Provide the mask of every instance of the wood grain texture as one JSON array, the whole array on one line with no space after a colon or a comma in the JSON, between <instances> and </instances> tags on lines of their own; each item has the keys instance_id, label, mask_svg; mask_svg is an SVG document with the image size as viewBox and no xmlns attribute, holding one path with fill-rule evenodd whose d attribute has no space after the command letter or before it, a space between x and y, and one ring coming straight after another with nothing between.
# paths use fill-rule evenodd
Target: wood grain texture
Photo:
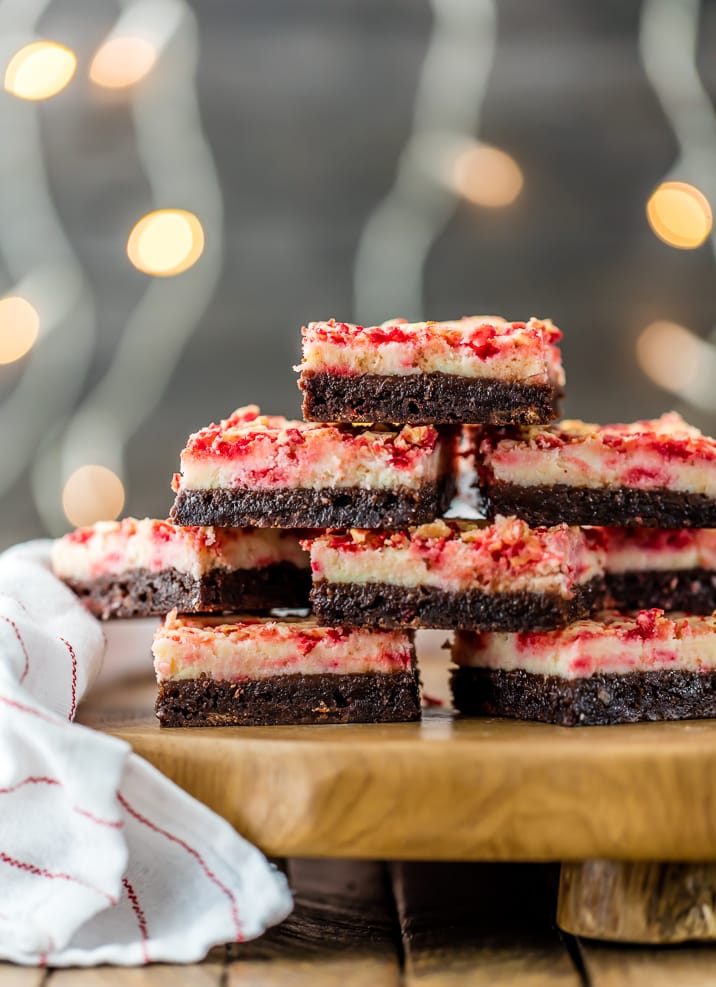
<instances>
[{"instance_id":1,"label":"wood grain texture","mask_svg":"<svg viewBox=\"0 0 716 987\"><path fill-rule=\"evenodd\" d=\"M716 982L716 950L707 946L683 946L640 948L631 948L580 942L579 949L582 964L589 987L712 987Z\"/></svg>"},{"instance_id":2,"label":"wood grain texture","mask_svg":"<svg viewBox=\"0 0 716 987\"><path fill-rule=\"evenodd\" d=\"M0 963L0 987L44 987L47 976L47 971L40 969L21 967L5 963Z\"/></svg>"},{"instance_id":3,"label":"wood grain texture","mask_svg":"<svg viewBox=\"0 0 716 987\"><path fill-rule=\"evenodd\" d=\"M401 983L399 939L391 893L384 866L367 862L298 860L288 862L288 876L294 895L295 909L286 921L255 942L228 947L230 961L226 981L227 987L319 987L398 987Z\"/></svg>"},{"instance_id":4,"label":"wood grain texture","mask_svg":"<svg viewBox=\"0 0 716 987\"><path fill-rule=\"evenodd\" d=\"M563 865L560 878L558 909L558 923L562 929L574 935L601 940L640 943L675 943L693 940L716 940L716 863L651 863L592 860Z\"/></svg>"},{"instance_id":5,"label":"wood grain texture","mask_svg":"<svg viewBox=\"0 0 716 987\"><path fill-rule=\"evenodd\" d=\"M461 864L403 864L392 867L394 887L402 934L405 959L405 984L409 987L497 987L518 984L528 987L580 987L580 978L554 923L555 891L543 867L529 865Z\"/></svg>"},{"instance_id":6,"label":"wood grain texture","mask_svg":"<svg viewBox=\"0 0 716 987\"><path fill-rule=\"evenodd\" d=\"M136 968L101 966L81 970L74 968L50 971L45 987L220 987L224 968L224 962L213 958L201 964L194 964L182 966L160 964ZM5 987L4 981L0 980L0 987Z\"/></svg>"},{"instance_id":7,"label":"wood grain texture","mask_svg":"<svg viewBox=\"0 0 716 987\"><path fill-rule=\"evenodd\" d=\"M400 975L396 964L384 958L357 954L341 956L317 954L310 957L297 958L285 957L274 958L269 961L255 960L234 963L229 967L225 987L298 987L400 987Z\"/></svg>"},{"instance_id":8,"label":"wood grain texture","mask_svg":"<svg viewBox=\"0 0 716 987\"><path fill-rule=\"evenodd\" d=\"M159 730L153 715L154 685L148 680L94 694L81 711L80 721L124 739L175 782L227 818L244 835L271 855L418 860L578 860L596 858L644 860L716 860L716 721L641 724L616 727L570 729L508 720L454 720L443 707L428 710L421 724ZM433 694L440 691L448 659L438 655L442 679L426 660L423 673Z\"/></svg>"}]
</instances>

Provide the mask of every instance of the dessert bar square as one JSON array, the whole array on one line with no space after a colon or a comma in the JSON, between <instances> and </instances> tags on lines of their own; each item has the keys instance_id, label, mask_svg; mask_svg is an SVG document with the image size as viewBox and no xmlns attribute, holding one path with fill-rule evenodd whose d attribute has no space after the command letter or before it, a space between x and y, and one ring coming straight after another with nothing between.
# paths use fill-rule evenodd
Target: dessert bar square
<instances>
[{"instance_id":1,"label":"dessert bar square","mask_svg":"<svg viewBox=\"0 0 716 987\"><path fill-rule=\"evenodd\" d=\"M311 596L314 610L322 622L335 625L393 627L459 628L510 631L559 627L588 615L601 600L603 592L602 548L591 542L580 528L562 526L532 529L516 518L498 518L492 526L479 522L441 521L400 531L333 530L302 543L310 550L313 581Z\"/></svg>"},{"instance_id":2,"label":"dessert bar square","mask_svg":"<svg viewBox=\"0 0 716 987\"><path fill-rule=\"evenodd\" d=\"M654 608L629 615L608 612L595 619L581 620L562 630L508 634L457 632L453 647L453 659L458 667L451 673L454 706L463 714L509 717L547 722L566 726L632 723L639 721L689 719L716 716L716 616L666 615Z\"/></svg>"},{"instance_id":3,"label":"dessert bar square","mask_svg":"<svg viewBox=\"0 0 716 987\"><path fill-rule=\"evenodd\" d=\"M155 669L159 686L156 713L162 726L243 726L407 721L420 719L420 693L413 641L410 632L319 627L312 618L279 620L234 616L227 618L179 617L172 611L156 632L153 647Z\"/></svg>"},{"instance_id":4,"label":"dessert bar square","mask_svg":"<svg viewBox=\"0 0 716 987\"><path fill-rule=\"evenodd\" d=\"M454 492L454 453L456 438L453 430L439 430L431 426L378 427L340 426L291 421L279 416L261 416L257 407L249 406L191 436L181 455L181 474L175 475L173 486L176 494L171 518L181 524L320 528L331 527L398 527L430 520L446 511Z\"/></svg>"},{"instance_id":5,"label":"dessert bar square","mask_svg":"<svg viewBox=\"0 0 716 987\"><path fill-rule=\"evenodd\" d=\"M582 525L681 527L708 527L716 525L716 442L688 424L674 412L655 420L602 426L566 420L553 426L508 430L475 429L478 482L490 516L515 513L533 525L563 523Z\"/></svg>"},{"instance_id":6,"label":"dessert bar square","mask_svg":"<svg viewBox=\"0 0 716 987\"><path fill-rule=\"evenodd\" d=\"M533 318L526 322L509 322L499 317L475 316L452 321L410 323L399 318L376 326L363 326L334 321L314 322L303 328L303 362L299 367L304 419L314 421L361 422L534 424L549 422L558 416L558 402L564 387L564 374L557 344L562 334L550 321Z\"/></svg>"},{"instance_id":7,"label":"dessert bar square","mask_svg":"<svg viewBox=\"0 0 716 987\"><path fill-rule=\"evenodd\" d=\"M698 614L711 614L716 608L716 529L598 528L592 530L605 549L605 579L607 591L607 605L622 610L634 610L655 607L668 611L686 611Z\"/></svg>"},{"instance_id":8,"label":"dessert bar square","mask_svg":"<svg viewBox=\"0 0 716 987\"><path fill-rule=\"evenodd\" d=\"M309 560L294 532L265 529L227 529L208 527L180 527L162 520L128 518L114 522L103 522L75 530L54 543L52 554L53 572L81 597L88 609L100 619L162 615L174 608L187 612L243 609L268 610L275 607L294 608L307 606L310 583Z\"/></svg>"}]
</instances>

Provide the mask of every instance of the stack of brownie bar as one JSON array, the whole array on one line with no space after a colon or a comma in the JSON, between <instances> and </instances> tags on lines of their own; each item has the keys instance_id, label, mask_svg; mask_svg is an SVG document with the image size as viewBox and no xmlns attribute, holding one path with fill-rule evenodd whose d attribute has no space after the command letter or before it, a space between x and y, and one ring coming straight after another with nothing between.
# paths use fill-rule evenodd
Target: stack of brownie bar
<instances>
[{"instance_id":1,"label":"stack of brownie bar","mask_svg":"<svg viewBox=\"0 0 716 987\"><path fill-rule=\"evenodd\" d=\"M516 716L567 725L602 724L716 716L716 573L714 556L716 515L716 442L673 413L627 425L596 426L577 421L513 430L472 429L477 478L489 515L511 513L536 526L560 520L585 528L595 548L602 552L605 586L598 613L565 628L540 633L494 634L457 633L453 649L453 692L456 707L466 713Z\"/></svg>"},{"instance_id":2,"label":"stack of brownie bar","mask_svg":"<svg viewBox=\"0 0 716 987\"><path fill-rule=\"evenodd\" d=\"M556 327L549 321L508 322L493 316L440 323L389 322L371 327L321 321L304 328L301 374L304 422L264 415L252 405L192 435L182 453L170 523L128 520L77 531L56 544L55 568L100 616L163 613L153 647L159 690L156 711L162 725L237 725L408 721L420 717L419 681L413 637L415 628L454 629L454 703L462 713L514 716L571 724L711 715L711 685L716 679L716 645L712 617L716 595L716 532L657 529L716 526L716 444L673 415L628 426L588 426L578 421L554 424L564 384ZM458 473L473 470L489 521L446 520ZM309 555L312 584L309 616L268 613L308 605ZM677 607L693 615L664 615Z\"/></svg>"},{"instance_id":3,"label":"stack of brownie bar","mask_svg":"<svg viewBox=\"0 0 716 987\"><path fill-rule=\"evenodd\" d=\"M470 574L478 557L490 551L476 526L443 523L455 490L457 425L470 422L527 424L552 420L564 380L556 343L560 333L551 324L535 320L522 324L479 318L459 322L410 324L398 321L367 328L332 322L311 324L304 332L300 385L305 394L303 423L261 415L256 407L241 408L228 419L193 435L182 454L172 518L179 524L313 528L302 544L311 552L313 616L284 629L277 661L270 650L251 663L238 650L239 639L258 639L242 620L226 645L226 628L201 624L201 646L207 663L187 662L183 656L196 654L185 635L198 633L197 621L166 624L154 647L160 686L159 712L170 722L185 721L190 690L201 690L206 705L218 706L234 722L337 722L413 720L420 716L419 686L412 629L424 626L454 626L463 608L474 614L491 606L491 597ZM579 548L561 531L570 564L579 567ZM570 605L560 598L545 601L543 610L567 611ZM186 669L208 673L205 678L175 681ZM321 647L302 639L308 633L321 636ZM451 576L449 556L463 569ZM261 692L256 677L260 669L266 672ZM218 659L218 641L223 653L230 666Z\"/></svg>"}]
</instances>

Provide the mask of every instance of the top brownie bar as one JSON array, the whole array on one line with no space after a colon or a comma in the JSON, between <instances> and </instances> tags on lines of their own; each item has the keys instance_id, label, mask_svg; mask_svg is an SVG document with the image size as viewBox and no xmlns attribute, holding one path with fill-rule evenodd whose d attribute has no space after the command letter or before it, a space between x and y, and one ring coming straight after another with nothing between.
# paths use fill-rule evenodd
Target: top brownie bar
<instances>
[{"instance_id":1,"label":"top brownie bar","mask_svg":"<svg viewBox=\"0 0 716 987\"><path fill-rule=\"evenodd\" d=\"M526 322L510 322L495 316L474 316L453 321L409 323L399 318L373 327L333 321L314 322L303 328L303 360L300 366L299 386L304 393L303 416L308 421L407 423L417 424L486 423L499 425L548 423L556 419L565 381L558 344L562 334L550 321L531 318Z\"/></svg>"},{"instance_id":2,"label":"top brownie bar","mask_svg":"<svg viewBox=\"0 0 716 987\"><path fill-rule=\"evenodd\" d=\"M478 482L490 516L515 514L534 526L564 522L571 525L646 526L669 528L716 526L716 442L685 422L678 414L672 412L657 419L625 424L599 426L577 421L564 421L553 426L515 430L475 429Z\"/></svg>"},{"instance_id":3,"label":"top brownie bar","mask_svg":"<svg viewBox=\"0 0 716 987\"><path fill-rule=\"evenodd\" d=\"M279 416L262 416L255 405L236 410L228 419L193 434L181 454L181 473L174 476L175 501L171 517L177 524L194 525L319 528L360 526L365 528L396 527L424 523L444 514L454 494L454 430L440 430L431 426L375 427L328 425L291 421Z\"/></svg>"}]
</instances>

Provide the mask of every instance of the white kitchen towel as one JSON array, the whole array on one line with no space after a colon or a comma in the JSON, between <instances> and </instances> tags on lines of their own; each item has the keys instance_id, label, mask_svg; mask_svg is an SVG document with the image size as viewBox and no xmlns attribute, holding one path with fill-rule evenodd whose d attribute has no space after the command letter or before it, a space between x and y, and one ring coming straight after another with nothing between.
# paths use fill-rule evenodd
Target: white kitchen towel
<instances>
[{"instance_id":1,"label":"white kitchen towel","mask_svg":"<svg viewBox=\"0 0 716 987\"><path fill-rule=\"evenodd\" d=\"M0 958L23 964L61 966L106 963L133 965L156 961L182 963L200 960L214 944L254 938L290 913L291 899L284 876L228 824L131 752L128 744L72 722L82 696L100 671L106 649L103 627L49 571L49 542L20 545L0 556Z\"/></svg>"}]
</instances>

